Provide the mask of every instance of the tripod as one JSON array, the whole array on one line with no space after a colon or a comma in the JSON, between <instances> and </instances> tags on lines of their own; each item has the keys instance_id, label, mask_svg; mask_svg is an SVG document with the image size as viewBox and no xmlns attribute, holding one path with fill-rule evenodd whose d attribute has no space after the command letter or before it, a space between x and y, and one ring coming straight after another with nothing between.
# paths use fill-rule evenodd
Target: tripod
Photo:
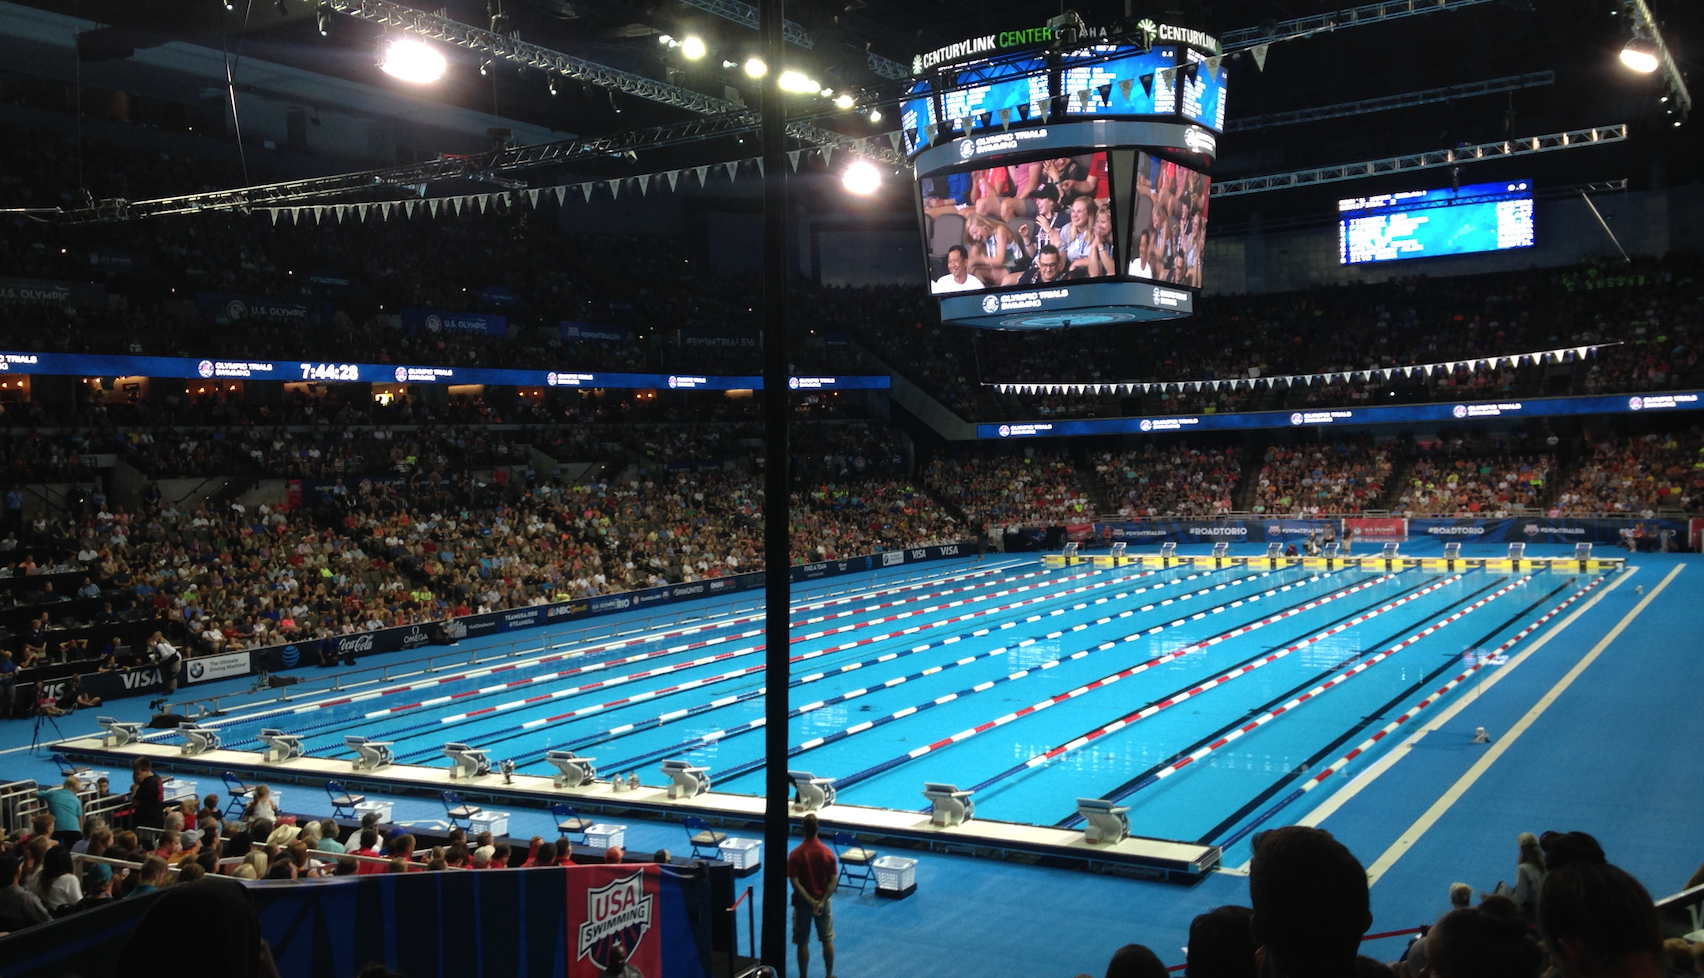
<instances>
[{"instance_id":1,"label":"tripod","mask_svg":"<svg viewBox=\"0 0 1704 978\"><path fill-rule=\"evenodd\" d=\"M44 711L38 711L35 717L30 746L32 754L37 748L42 732L44 721L52 727L57 736L57 740L65 740L66 738L55 717Z\"/></svg>"}]
</instances>

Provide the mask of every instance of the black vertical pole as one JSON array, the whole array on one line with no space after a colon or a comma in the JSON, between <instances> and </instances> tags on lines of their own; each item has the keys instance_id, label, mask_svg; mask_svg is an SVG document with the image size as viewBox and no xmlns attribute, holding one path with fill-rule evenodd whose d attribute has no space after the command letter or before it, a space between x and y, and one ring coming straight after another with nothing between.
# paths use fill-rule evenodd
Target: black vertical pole
<instances>
[{"instance_id":1,"label":"black vertical pole","mask_svg":"<svg viewBox=\"0 0 1704 978\"><path fill-rule=\"evenodd\" d=\"M789 846L789 782L787 778L790 573L787 320L786 315L786 221L785 97L778 85L784 54L784 0L760 0L760 32L767 73L760 81L764 175L763 348L764 363L765 477L764 531L766 576L765 597L765 703L766 799L764 824L762 961L775 969L778 978L786 978L787 927L790 898L785 861Z\"/></svg>"}]
</instances>

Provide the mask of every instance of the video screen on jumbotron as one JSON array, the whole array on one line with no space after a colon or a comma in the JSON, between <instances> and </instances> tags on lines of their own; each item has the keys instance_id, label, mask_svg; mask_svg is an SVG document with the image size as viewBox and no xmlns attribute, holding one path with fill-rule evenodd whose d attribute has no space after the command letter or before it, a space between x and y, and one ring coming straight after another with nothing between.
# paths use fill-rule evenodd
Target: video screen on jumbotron
<instances>
[{"instance_id":1,"label":"video screen on jumbotron","mask_svg":"<svg viewBox=\"0 0 1704 978\"><path fill-rule=\"evenodd\" d=\"M1188 66L1182 74L1182 113L1184 117L1217 131L1224 129L1226 99L1225 95L1227 70L1222 58L1209 58L1192 49L1188 49Z\"/></svg>"},{"instance_id":2,"label":"video screen on jumbotron","mask_svg":"<svg viewBox=\"0 0 1704 978\"><path fill-rule=\"evenodd\" d=\"M1113 228L1113 195L1105 151L931 175L920 180L931 291L936 295L1116 276L1121 268Z\"/></svg>"},{"instance_id":3,"label":"video screen on jumbotron","mask_svg":"<svg viewBox=\"0 0 1704 978\"><path fill-rule=\"evenodd\" d=\"M1485 252L1535 246L1532 185L1528 179L1460 186L1456 189L1414 191L1340 200L1340 264L1353 264Z\"/></svg>"},{"instance_id":4,"label":"video screen on jumbotron","mask_svg":"<svg viewBox=\"0 0 1704 978\"><path fill-rule=\"evenodd\" d=\"M1171 85L1159 85L1159 72L1176 69L1177 49L1170 46L1157 46L1147 51L1119 55L1120 45L1096 45L1064 56L1061 91L1066 98L1066 113L1070 116L1121 116L1167 114L1175 112L1177 104L1175 75Z\"/></svg>"},{"instance_id":5,"label":"video screen on jumbotron","mask_svg":"<svg viewBox=\"0 0 1704 978\"><path fill-rule=\"evenodd\" d=\"M964 132L964 119L971 119L970 131L1017 122L1029 115L1019 107L1039 103L1045 106L1050 100L1049 83L1045 60L1036 58L1013 62L967 68L958 85L942 92L941 103L947 129L952 132ZM1007 114L1004 124L1001 116L1003 109Z\"/></svg>"},{"instance_id":6,"label":"video screen on jumbotron","mask_svg":"<svg viewBox=\"0 0 1704 978\"><path fill-rule=\"evenodd\" d=\"M1133 197L1132 242L1127 274L1143 279L1201 288L1210 185L1208 175L1145 153L1138 153Z\"/></svg>"}]
</instances>

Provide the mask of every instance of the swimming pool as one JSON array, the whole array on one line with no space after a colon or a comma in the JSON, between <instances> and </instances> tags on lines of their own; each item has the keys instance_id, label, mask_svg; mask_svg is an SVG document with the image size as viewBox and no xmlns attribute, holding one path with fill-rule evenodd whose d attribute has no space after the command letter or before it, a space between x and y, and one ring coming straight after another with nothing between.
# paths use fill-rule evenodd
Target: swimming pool
<instances>
[{"instance_id":1,"label":"swimming pool","mask_svg":"<svg viewBox=\"0 0 1704 978\"><path fill-rule=\"evenodd\" d=\"M1445 684L1466 675L1444 697L1459 695L1524 631L1593 585L1595 575L1406 569L1393 571L1191 566L1150 570L1010 561L945 567L934 577L793 604L788 767L835 779L841 802L915 811L926 780L973 788L979 817L1041 825L1074 825L1077 797L1109 798L1128 806L1132 834L1219 844L1284 813L1283 803L1327 777L1320 772ZM509 659L350 693L333 693L210 720L231 750L257 750L263 726L300 734L314 757L348 758L347 733L392 742L397 763L445 767L441 745L460 741L514 761L522 773L549 774L544 752L561 747L595 757L601 773L634 772L654 784L660 760L680 757L709 768L717 790L755 795L763 790L764 637L761 610L606 641L568 645L541 635L536 649Z\"/></svg>"}]
</instances>

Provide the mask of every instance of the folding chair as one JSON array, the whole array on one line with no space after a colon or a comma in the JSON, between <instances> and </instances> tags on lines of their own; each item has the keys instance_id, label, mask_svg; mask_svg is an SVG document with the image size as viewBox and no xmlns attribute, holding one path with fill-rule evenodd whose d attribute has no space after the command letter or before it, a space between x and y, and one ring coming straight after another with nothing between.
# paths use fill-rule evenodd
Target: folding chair
<instances>
[{"instance_id":1,"label":"folding chair","mask_svg":"<svg viewBox=\"0 0 1704 978\"><path fill-rule=\"evenodd\" d=\"M239 817L246 808L254 787L245 783L233 772L227 771L222 776L229 801L224 814L227 819Z\"/></svg>"},{"instance_id":2,"label":"folding chair","mask_svg":"<svg viewBox=\"0 0 1704 978\"><path fill-rule=\"evenodd\" d=\"M472 830L471 818L484 810L479 807L467 804L458 793L450 791L442 791L441 798L446 810L446 816L452 826Z\"/></svg>"},{"instance_id":3,"label":"folding chair","mask_svg":"<svg viewBox=\"0 0 1704 978\"><path fill-rule=\"evenodd\" d=\"M366 801L365 796L351 793L346 790L342 782L335 780L326 780L325 787L333 810L332 814L334 818L341 816L353 819L357 815L354 807Z\"/></svg>"},{"instance_id":4,"label":"folding chair","mask_svg":"<svg viewBox=\"0 0 1704 978\"><path fill-rule=\"evenodd\" d=\"M863 892L866 883L873 884L876 880L873 863L880 853L861 846L852 834L845 832L837 832L833 838L834 846L840 867L840 880L848 884L856 882L859 893ZM853 872L853 867L859 867L863 872Z\"/></svg>"},{"instance_id":5,"label":"folding chair","mask_svg":"<svg viewBox=\"0 0 1704 978\"><path fill-rule=\"evenodd\" d=\"M727 834L713 829L701 816L687 816L684 820L684 827L688 836L693 858L719 858L719 846L727 838ZM708 855L699 852L702 847L710 850Z\"/></svg>"},{"instance_id":6,"label":"folding chair","mask_svg":"<svg viewBox=\"0 0 1704 978\"><path fill-rule=\"evenodd\" d=\"M559 833L563 835L578 835L582 845L587 844L586 832L592 824L596 824L592 820L580 817L572 807L565 803L554 803L552 807L552 811L557 820Z\"/></svg>"}]
</instances>

